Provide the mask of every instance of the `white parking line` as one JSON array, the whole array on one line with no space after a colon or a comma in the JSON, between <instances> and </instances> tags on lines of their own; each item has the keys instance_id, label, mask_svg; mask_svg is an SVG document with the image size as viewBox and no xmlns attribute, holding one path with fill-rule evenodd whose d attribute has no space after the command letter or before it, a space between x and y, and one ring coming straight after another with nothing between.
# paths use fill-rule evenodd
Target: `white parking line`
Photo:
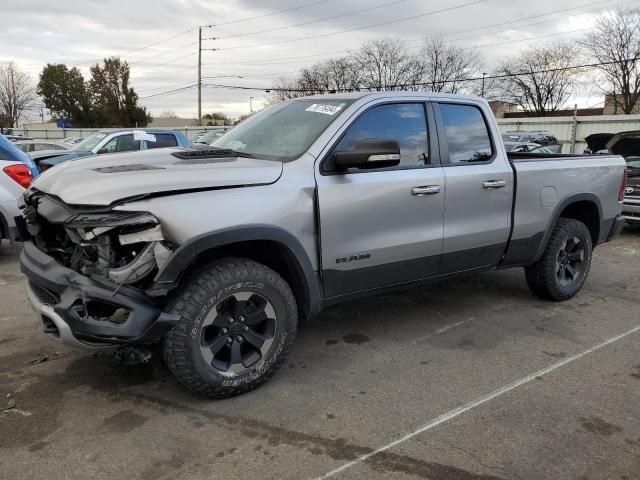
<instances>
[{"instance_id":1,"label":"white parking line","mask_svg":"<svg viewBox=\"0 0 640 480\"><path fill-rule=\"evenodd\" d=\"M392 448L416 436L429 430L506 393L532 381L536 378L549 373L563 366L581 358L636 332L640 331L640 325L639 325L621 334L610 338L588 349L564 359L556 363L528 375L494 391L486 395L473 400L459 407L442 414L416 430L396 440L378 448L316 478L318 480L329 478L334 476L356 465L364 462L368 459L376 455Z\"/></svg>"},{"instance_id":2,"label":"white parking line","mask_svg":"<svg viewBox=\"0 0 640 480\"><path fill-rule=\"evenodd\" d=\"M474 319L472 318L470 319L461 321L451 324L446 325L426 335L419 337L415 339L410 343L416 344L428 339L434 337L464 324Z\"/></svg>"}]
</instances>

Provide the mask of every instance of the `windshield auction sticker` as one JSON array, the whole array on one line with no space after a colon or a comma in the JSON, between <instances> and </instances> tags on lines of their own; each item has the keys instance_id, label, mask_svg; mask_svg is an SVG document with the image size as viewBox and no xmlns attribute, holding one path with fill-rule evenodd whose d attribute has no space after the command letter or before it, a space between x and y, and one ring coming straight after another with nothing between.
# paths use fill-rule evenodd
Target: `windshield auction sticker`
<instances>
[{"instance_id":1,"label":"windshield auction sticker","mask_svg":"<svg viewBox=\"0 0 640 480\"><path fill-rule=\"evenodd\" d=\"M318 104L313 104L309 106L309 107L305 109L306 111L320 113L330 115L334 115L340 111L344 107L344 103L338 105Z\"/></svg>"}]
</instances>

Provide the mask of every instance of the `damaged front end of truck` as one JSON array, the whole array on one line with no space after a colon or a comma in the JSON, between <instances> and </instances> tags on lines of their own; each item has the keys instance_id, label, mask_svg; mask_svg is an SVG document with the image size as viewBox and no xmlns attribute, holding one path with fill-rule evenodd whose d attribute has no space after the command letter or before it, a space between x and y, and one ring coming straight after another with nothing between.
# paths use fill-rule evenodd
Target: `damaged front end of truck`
<instances>
[{"instance_id":1,"label":"damaged front end of truck","mask_svg":"<svg viewBox=\"0 0 640 480\"><path fill-rule=\"evenodd\" d=\"M53 196L32 189L24 196L22 234L27 239L21 257L22 270L28 277L28 294L43 323L44 331L65 343L86 348L100 348L116 345L140 345L156 343L177 319L162 312L162 301L148 294L157 273L166 263L177 246L164 238L159 221L151 213L122 211L109 208L69 206ZM136 356L137 352L130 351L126 354Z\"/></svg>"}]
</instances>

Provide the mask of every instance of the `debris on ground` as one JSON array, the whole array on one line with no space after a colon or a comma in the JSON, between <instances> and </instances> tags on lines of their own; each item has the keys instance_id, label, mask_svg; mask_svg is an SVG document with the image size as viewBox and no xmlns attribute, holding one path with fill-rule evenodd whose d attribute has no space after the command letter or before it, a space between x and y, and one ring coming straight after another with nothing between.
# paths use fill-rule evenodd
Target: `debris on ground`
<instances>
[{"instance_id":1,"label":"debris on ground","mask_svg":"<svg viewBox=\"0 0 640 480\"><path fill-rule=\"evenodd\" d=\"M49 360L49 357L47 356L42 356L32 360L30 363L33 364L38 364L43 363Z\"/></svg>"},{"instance_id":2,"label":"debris on ground","mask_svg":"<svg viewBox=\"0 0 640 480\"><path fill-rule=\"evenodd\" d=\"M11 398L13 399L9 399L6 406L2 407L0 407L0 411L4 411L13 409L16 405L16 403L15 399Z\"/></svg>"}]
</instances>

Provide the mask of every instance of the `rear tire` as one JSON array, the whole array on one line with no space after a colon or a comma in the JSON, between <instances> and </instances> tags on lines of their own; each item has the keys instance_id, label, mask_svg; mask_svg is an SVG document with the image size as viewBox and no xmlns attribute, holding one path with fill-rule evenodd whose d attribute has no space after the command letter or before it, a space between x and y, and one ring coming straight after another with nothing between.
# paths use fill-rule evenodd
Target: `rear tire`
<instances>
[{"instance_id":1,"label":"rear tire","mask_svg":"<svg viewBox=\"0 0 640 480\"><path fill-rule=\"evenodd\" d=\"M290 287L277 273L263 265L247 259L227 258L213 263L185 278L182 286L172 300L170 311L182 318L167 334L164 343L164 359L171 372L191 391L211 397L222 398L238 395L257 388L273 376L283 363L296 335L298 315L296 302Z\"/></svg>"},{"instance_id":2,"label":"rear tire","mask_svg":"<svg viewBox=\"0 0 640 480\"><path fill-rule=\"evenodd\" d=\"M560 218L539 261L525 269L525 278L530 289L541 298L557 301L567 300L577 294L584 284L588 275L592 258L593 245L590 232L584 223L574 219Z\"/></svg>"}]
</instances>

